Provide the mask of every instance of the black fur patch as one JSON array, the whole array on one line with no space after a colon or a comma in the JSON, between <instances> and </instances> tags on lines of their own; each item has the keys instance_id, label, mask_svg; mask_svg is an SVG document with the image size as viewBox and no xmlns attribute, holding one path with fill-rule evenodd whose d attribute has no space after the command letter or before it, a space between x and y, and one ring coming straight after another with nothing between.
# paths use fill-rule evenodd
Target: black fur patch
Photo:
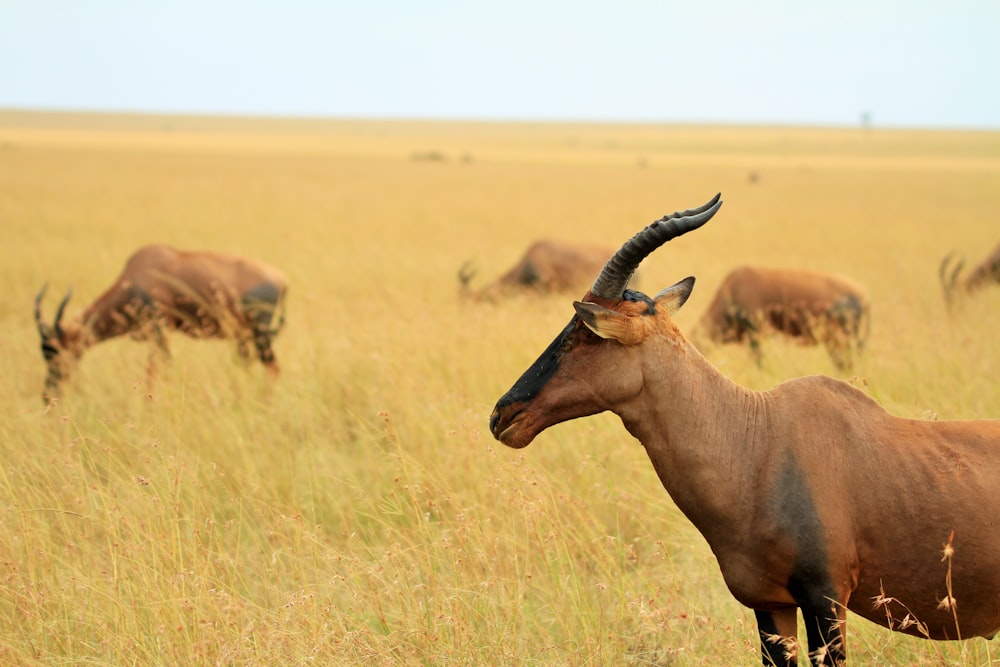
<instances>
[{"instance_id":1,"label":"black fur patch","mask_svg":"<svg viewBox=\"0 0 1000 667\"><path fill-rule=\"evenodd\" d=\"M241 295L241 304L244 311L252 322L256 330L264 331L271 327L273 318L281 293L278 287L270 283L264 282L255 286Z\"/></svg>"},{"instance_id":2,"label":"black fur patch","mask_svg":"<svg viewBox=\"0 0 1000 667\"><path fill-rule=\"evenodd\" d=\"M804 472L794 459L786 462L779 477L779 486L774 498L777 519L784 532L792 537L795 546L796 560L789 577L787 588L802 612L811 652L824 645L830 644L831 655L837 655L843 648L830 643L837 638L835 605L836 591L830 575L828 553L822 524Z\"/></svg>"},{"instance_id":3,"label":"black fur patch","mask_svg":"<svg viewBox=\"0 0 1000 667\"><path fill-rule=\"evenodd\" d=\"M622 295L622 300L631 302L647 304L647 314L651 315L655 313L655 305L653 300L645 294L636 290L626 289Z\"/></svg>"},{"instance_id":4,"label":"black fur patch","mask_svg":"<svg viewBox=\"0 0 1000 667\"><path fill-rule=\"evenodd\" d=\"M505 395L500 398L496 405L494 416L499 409L511 404L528 401L537 395L554 374L558 368L570 335L577 326L579 318L575 315L563 330L550 344L540 356L522 375ZM492 429L496 424L490 424Z\"/></svg>"}]
</instances>

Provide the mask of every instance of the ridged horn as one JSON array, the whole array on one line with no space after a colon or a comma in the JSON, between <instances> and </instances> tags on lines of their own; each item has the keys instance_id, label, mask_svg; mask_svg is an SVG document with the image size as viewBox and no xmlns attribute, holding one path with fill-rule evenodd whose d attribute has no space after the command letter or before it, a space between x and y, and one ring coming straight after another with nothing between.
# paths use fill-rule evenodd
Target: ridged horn
<instances>
[{"instance_id":1,"label":"ridged horn","mask_svg":"<svg viewBox=\"0 0 1000 667\"><path fill-rule=\"evenodd\" d=\"M611 300L620 299L631 277L643 259L660 246L670 240L700 227L713 217L722 204L720 192L707 203L699 207L666 215L650 224L631 238L612 256L603 269L591 289L591 293L598 297Z\"/></svg>"}]
</instances>

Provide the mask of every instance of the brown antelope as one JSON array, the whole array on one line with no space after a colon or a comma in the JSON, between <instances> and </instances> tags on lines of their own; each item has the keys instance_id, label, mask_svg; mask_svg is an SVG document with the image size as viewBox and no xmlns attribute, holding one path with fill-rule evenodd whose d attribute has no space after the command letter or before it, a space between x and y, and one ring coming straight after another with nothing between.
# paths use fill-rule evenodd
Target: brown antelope
<instances>
[{"instance_id":1,"label":"brown antelope","mask_svg":"<svg viewBox=\"0 0 1000 667\"><path fill-rule=\"evenodd\" d=\"M555 293L585 289L590 280L601 268L613 249L598 246L578 244L549 240L540 240L530 246L516 265L493 282L477 290L470 288L470 282L475 273L468 261L459 269L460 295L482 301L495 301L518 292L533 291L544 293Z\"/></svg>"},{"instance_id":2,"label":"brown antelope","mask_svg":"<svg viewBox=\"0 0 1000 667\"><path fill-rule=\"evenodd\" d=\"M766 331L774 331L801 343L811 345L824 344L838 369L851 368L854 353L862 349L870 324L870 305L865 289L847 277L818 271L744 266L733 270L726 276L701 320L700 327L716 343L740 342L747 340L757 362L761 362L760 339Z\"/></svg>"},{"instance_id":3,"label":"brown antelope","mask_svg":"<svg viewBox=\"0 0 1000 667\"><path fill-rule=\"evenodd\" d=\"M665 242L705 224L722 206L718 196L700 208L665 216L638 233L610 258L563 331L498 401L489 421L492 434L509 447L524 448L544 429L567 420L612 410L644 448L670 497L708 541L733 597L755 611L764 664L796 665L797 608L802 612L811 657L816 664L840 664L846 659L846 610L894 630L938 640L993 636L1000 628L1000 421L919 421L893 417L863 392L846 383L820 375L793 379L764 392L742 388L719 372L684 337L670 317L688 300L695 279L688 277L652 297L625 288L629 276L646 256Z\"/></svg>"},{"instance_id":4,"label":"brown antelope","mask_svg":"<svg viewBox=\"0 0 1000 667\"><path fill-rule=\"evenodd\" d=\"M42 320L41 303L46 287L36 295L34 314L41 338L41 348L48 367L43 399L47 402L58 393L59 386L86 349L105 340L128 334L135 340L153 340L156 346L150 359L150 374L156 350L169 358L169 348L163 329L174 329L196 338L236 338L240 356L249 361L251 344L255 347L258 358L274 374L279 370L270 342L283 325L287 282L282 272L258 260L211 252L182 251L163 245L149 245L139 249L130 257L118 278L101 296L72 321L64 323L63 316L71 291L61 300L51 327Z\"/></svg>"},{"instance_id":5,"label":"brown antelope","mask_svg":"<svg viewBox=\"0 0 1000 667\"><path fill-rule=\"evenodd\" d=\"M952 269L950 265L953 258L952 254L947 255L942 261L939 267L939 276L946 303L951 306L959 293L970 294L990 284L996 285L1000 283L1000 244L981 263L976 266L963 277L959 277L964 265L964 259L958 260Z\"/></svg>"}]
</instances>

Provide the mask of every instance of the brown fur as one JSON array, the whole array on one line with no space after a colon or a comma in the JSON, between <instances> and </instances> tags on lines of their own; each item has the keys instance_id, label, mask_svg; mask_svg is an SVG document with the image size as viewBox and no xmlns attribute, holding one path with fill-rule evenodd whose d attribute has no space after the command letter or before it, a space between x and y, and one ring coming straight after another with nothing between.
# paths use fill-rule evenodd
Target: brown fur
<instances>
[{"instance_id":1,"label":"brown fur","mask_svg":"<svg viewBox=\"0 0 1000 667\"><path fill-rule=\"evenodd\" d=\"M796 609L803 611L812 659L818 664L841 664L846 656L846 609L893 630L934 639L992 637L1000 628L1000 538L995 511L1000 507L1000 421L916 421L892 416L864 393L845 383L821 375L794 379L762 392L741 387L720 373L681 333L670 317L686 300L695 282L689 278L660 293L651 307L631 294L627 300L600 298L590 292L576 305L577 317L497 403L489 423L494 436L509 447L525 447L544 429L567 420L611 410L643 445L666 491L712 547L729 590L743 604L755 610L765 664L796 665L795 653L785 654L797 635Z\"/></svg>"},{"instance_id":2,"label":"brown fur","mask_svg":"<svg viewBox=\"0 0 1000 667\"><path fill-rule=\"evenodd\" d=\"M733 270L726 276L701 320L700 327L713 342L722 343L748 341L756 357L760 361L760 338L772 330L800 343L811 345L824 344L838 368L850 368L854 354L862 348L870 325L870 306L866 289L846 276L816 271L744 266Z\"/></svg>"},{"instance_id":3,"label":"brown fur","mask_svg":"<svg viewBox=\"0 0 1000 667\"><path fill-rule=\"evenodd\" d=\"M259 358L270 371L277 373L279 368L271 349L271 339L281 327L287 282L283 273L259 260L220 253L178 250L165 245L149 245L139 249L131 256L115 282L77 317L65 324L60 321L69 294L60 306L53 327L42 322L39 305L45 289L36 297L36 318L49 370L44 398L48 400L86 349L105 340L124 335L140 340L153 339L164 356L170 356L163 329L173 329L196 338L232 338L238 341L241 356L249 358L251 344L255 346Z\"/></svg>"}]
</instances>

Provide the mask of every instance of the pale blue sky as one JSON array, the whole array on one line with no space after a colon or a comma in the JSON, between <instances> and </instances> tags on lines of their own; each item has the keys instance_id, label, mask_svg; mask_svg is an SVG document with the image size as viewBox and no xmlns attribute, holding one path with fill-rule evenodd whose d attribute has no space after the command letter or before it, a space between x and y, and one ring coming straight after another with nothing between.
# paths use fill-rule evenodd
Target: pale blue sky
<instances>
[{"instance_id":1,"label":"pale blue sky","mask_svg":"<svg viewBox=\"0 0 1000 667\"><path fill-rule=\"evenodd\" d=\"M0 108L29 108L408 118L763 123L858 125L866 112L876 127L1000 128L1000 0L823 0L659 0L503 0L27 0L0 0Z\"/></svg>"}]
</instances>

